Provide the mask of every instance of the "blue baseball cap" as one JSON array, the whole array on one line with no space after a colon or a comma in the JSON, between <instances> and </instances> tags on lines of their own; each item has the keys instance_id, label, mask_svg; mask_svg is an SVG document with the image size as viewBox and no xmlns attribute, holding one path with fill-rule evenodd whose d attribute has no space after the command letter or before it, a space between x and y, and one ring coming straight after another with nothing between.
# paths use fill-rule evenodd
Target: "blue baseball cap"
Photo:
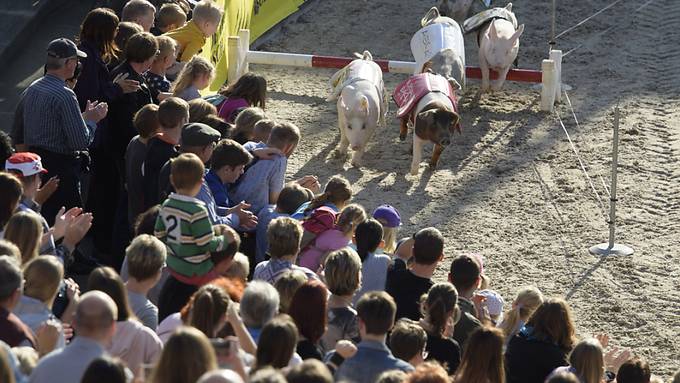
<instances>
[{"instance_id":1,"label":"blue baseball cap","mask_svg":"<svg viewBox=\"0 0 680 383\"><path fill-rule=\"evenodd\" d=\"M79 50L76 44L71 40L64 38L60 38L54 40L50 42L47 48L47 54L51 57L60 59L64 59L78 56L76 57L86 58L87 54L84 52Z\"/></svg>"},{"instance_id":2,"label":"blue baseball cap","mask_svg":"<svg viewBox=\"0 0 680 383\"><path fill-rule=\"evenodd\" d=\"M401 226L401 218L399 213L396 208L390 205L384 204L386 205L381 205L375 209L372 215L372 217L384 224L382 225L389 228L393 228Z\"/></svg>"}]
</instances>

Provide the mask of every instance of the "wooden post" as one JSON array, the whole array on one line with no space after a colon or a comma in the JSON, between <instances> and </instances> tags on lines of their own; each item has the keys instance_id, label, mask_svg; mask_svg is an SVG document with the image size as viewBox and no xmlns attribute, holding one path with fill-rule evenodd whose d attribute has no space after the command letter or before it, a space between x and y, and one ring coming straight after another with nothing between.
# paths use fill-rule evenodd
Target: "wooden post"
<instances>
[{"instance_id":1,"label":"wooden post","mask_svg":"<svg viewBox=\"0 0 680 383\"><path fill-rule=\"evenodd\" d=\"M236 82L240 76L239 73L240 72L239 67L241 63L239 55L240 39L238 36L229 36L227 41L228 55L228 83L231 84Z\"/></svg>"},{"instance_id":2,"label":"wooden post","mask_svg":"<svg viewBox=\"0 0 680 383\"><path fill-rule=\"evenodd\" d=\"M556 82L555 63L553 60L542 60L542 79L541 102L541 110L551 112L553 111L555 100L555 90Z\"/></svg>"},{"instance_id":3,"label":"wooden post","mask_svg":"<svg viewBox=\"0 0 680 383\"><path fill-rule=\"evenodd\" d=\"M249 29L241 29L238 35L240 38L239 55L240 53L241 63L239 77L244 74L249 72L248 57L247 55L249 50L250 42L250 33Z\"/></svg>"},{"instance_id":4,"label":"wooden post","mask_svg":"<svg viewBox=\"0 0 680 383\"><path fill-rule=\"evenodd\" d=\"M555 102L561 102L562 80L561 72L562 58L562 50L551 50L550 53L549 58L555 62L555 75L556 79L555 94Z\"/></svg>"}]
</instances>

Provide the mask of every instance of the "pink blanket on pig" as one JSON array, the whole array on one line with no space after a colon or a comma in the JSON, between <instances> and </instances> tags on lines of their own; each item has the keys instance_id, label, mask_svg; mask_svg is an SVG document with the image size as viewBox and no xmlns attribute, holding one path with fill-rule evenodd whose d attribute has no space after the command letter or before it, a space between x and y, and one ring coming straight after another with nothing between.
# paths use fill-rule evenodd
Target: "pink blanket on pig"
<instances>
[{"instance_id":1,"label":"pink blanket on pig","mask_svg":"<svg viewBox=\"0 0 680 383\"><path fill-rule=\"evenodd\" d=\"M455 112L458 113L457 102L454 91L449 82L442 76L427 72L414 75L397 86L393 95L393 99L399 108L397 112L397 117L401 118L408 115L416 106L422 97L431 92L440 92L445 94L451 101Z\"/></svg>"}]
</instances>

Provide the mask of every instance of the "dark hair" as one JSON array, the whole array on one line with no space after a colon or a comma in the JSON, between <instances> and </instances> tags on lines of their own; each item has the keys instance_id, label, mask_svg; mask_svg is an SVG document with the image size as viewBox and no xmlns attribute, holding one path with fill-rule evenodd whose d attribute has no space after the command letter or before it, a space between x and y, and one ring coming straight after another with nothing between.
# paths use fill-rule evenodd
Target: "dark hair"
<instances>
[{"instance_id":1,"label":"dark hair","mask_svg":"<svg viewBox=\"0 0 680 383\"><path fill-rule=\"evenodd\" d=\"M548 298L543 303L533 314L525 326L533 328L533 336L538 340L555 344L563 350L568 352L572 350L576 342L575 331L571 313L567 302L560 298Z\"/></svg>"},{"instance_id":2,"label":"dark hair","mask_svg":"<svg viewBox=\"0 0 680 383\"><path fill-rule=\"evenodd\" d=\"M619 369L616 378L617 383L649 383L651 378L651 372L649 364L646 359L639 357L633 357L622 364Z\"/></svg>"},{"instance_id":3,"label":"dark hair","mask_svg":"<svg viewBox=\"0 0 680 383\"><path fill-rule=\"evenodd\" d=\"M267 87L267 82L264 77L251 72L243 75L234 83L220 89L219 94L227 98L243 98L252 106L257 106L263 109L265 109Z\"/></svg>"},{"instance_id":4,"label":"dark hair","mask_svg":"<svg viewBox=\"0 0 680 383\"><path fill-rule=\"evenodd\" d=\"M139 215L137 217L134 224L134 232L135 236L142 234L154 235L155 223L159 214L160 210L160 205L154 205Z\"/></svg>"},{"instance_id":5,"label":"dark hair","mask_svg":"<svg viewBox=\"0 0 680 383\"><path fill-rule=\"evenodd\" d=\"M310 280L298 288L291 301L288 312L295 322L298 329L299 333L310 341L316 344L326 330L327 314L327 290L325 286L322 282L315 280Z\"/></svg>"},{"instance_id":6,"label":"dark hair","mask_svg":"<svg viewBox=\"0 0 680 383\"><path fill-rule=\"evenodd\" d=\"M428 322L432 327L433 334L438 336L442 334L446 327L448 319L451 315L455 315L456 307L457 309L458 294L455 288L451 283L446 282L442 282L434 285L430 288L427 294L423 296L423 305L422 309L424 317L426 317Z\"/></svg>"},{"instance_id":7,"label":"dark hair","mask_svg":"<svg viewBox=\"0 0 680 383\"><path fill-rule=\"evenodd\" d=\"M282 213L290 215L294 214L301 205L309 200L309 194L307 190L295 182L287 183L280 193L276 205L277 207Z\"/></svg>"},{"instance_id":8,"label":"dark hair","mask_svg":"<svg viewBox=\"0 0 680 383\"><path fill-rule=\"evenodd\" d=\"M0 230L4 230L5 226L13 214L20 200L23 193L23 186L20 180L14 175L8 172L0 172L0 190L2 191L0 194Z\"/></svg>"},{"instance_id":9,"label":"dark hair","mask_svg":"<svg viewBox=\"0 0 680 383\"><path fill-rule=\"evenodd\" d=\"M119 54L119 50L114 40L119 22L119 18L112 10L105 8L97 8L90 11L86 16L81 25L79 40L80 43L88 43L94 46L104 62L108 63L117 58Z\"/></svg>"},{"instance_id":10,"label":"dark hair","mask_svg":"<svg viewBox=\"0 0 680 383\"><path fill-rule=\"evenodd\" d=\"M265 366L271 366L278 369L286 367L289 363L295 351L298 340L298 332L295 323L289 315L285 314L280 314L265 324L261 332L257 346L255 371Z\"/></svg>"},{"instance_id":11,"label":"dark hair","mask_svg":"<svg viewBox=\"0 0 680 383\"><path fill-rule=\"evenodd\" d=\"M0 130L0 170L4 170L6 161L14 152L12 140L10 136L5 132Z\"/></svg>"},{"instance_id":12,"label":"dark hair","mask_svg":"<svg viewBox=\"0 0 680 383\"><path fill-rule=\"evenodd\" d=\"M143 32L143 28L138 24L133 22L123 21L118 23L117 31L115 35L114 41L118 51L120 52L118 56L118 60L121 61L125 59L125 48L128 41L135 34Z\"/></svg>"},{"instance_id":13,"label":"dark hair","mask_svg":"<svg viewBox=\"0 0 680 383\"><path fill-rule=\"evenodd\" d=\"M142 63L154 57L158 52L158 43L155 37L151 33L145 32L141 32L130 37L126 44L125 49L126 60L129 62L138 63Z\"/></svg>"},{"instance_id":14,"label":"dark hair","mask_svg":"<svg viewBox=\"0 0 680 383\"><path fill-rule=\"evenodd\" d=\"M394 323L396 312L396 304L393 298L387 293L383 291L371 291L363 295L357 303L356 308L357 314L360 320L364 323L366 333L376 335L384 335L391 329Z\"/></svg>"},{"instance_id":15,"label":"dark hair","mask_svg":"<svg viewBox=\"0 0 680 383\"><path fill-rule=\"evenodd\" d=\"M212 284L208 284L201 287L193 296L193 304L189 316L187 324L198 329L202 332L209 338L213 338L220 329L217 326L223 316L225 316L231 301L227 293L221 288Z\"/></svg>"},{"instance_id":16,"label":"dark hair","mask_svg":"<svg viewBox=\"0 0 680 383\"><path fill-rule=\"evenodd\" d=\"M228 166L234 168L240 165L247 165L252 159L252 155L240 144L235 141L228 139L223 139L218 142L213 152L211 159L211 165L212 169L217 170L225 166Z\"/></svg>"},{"instance_id":17,"label":"dark hair","mask_svg":"<svg viewBox=\"0 0 680 383\"><path fill-rule=\"evenodd\" d=\"M324 189L324 192L316 196L305 210L305 214L315 209L324 205L328 202L335 204L345 203L351 199L352 195L351 185L345 177L337 175L330 178Z\"/></svg>"},{"instance_id":18,"label":"dark hair","mask_svg":"<svg viewBox=\"0 0 680 383\"><path fill-rule=\"evenodd\" d=\"M219 132L222 138L229 137L234 129L232 125L228 123L222 118L217 115L210 114L203 117L195 122L200 122L205 124L211 127Z\"/></svg>"},{"instance_id":19,"label":"dark hair","mask_svg":"<svg viewBox=\"0 0 680 383\"><path fill-rule=\"evenodd\" d=\"M135 316L129 307L127 292L123 282L121 278L113 268L106 266L100 266L93 270L88 277L87 286L87 291L99 290L110 296L117 306L118 316L115 321L125 321Z\"/></svg>"},{"instance_id":20,"label":"dark hair","mask_svg":"<svg viewBox=\"0 0 680 383\"><path fill-rule=\"evenodd\" d=\"M450 267L450 282L456 287L457 291L467 291L474 287L480 277L481 271L480 266L474 258L468 255L460 255L453 260Z\"/></svg>"},{"instance_id":21,"label":"dark hair","mask_svg":"<svg viewBox=\"0 0 680 383\"><path fill-rule=\"evenodd\" d=\"M333 383L333 377L331 373L324 363L315 359L308 359L293 367L287 372L286 377L287 383Z\"/></svg>"},{"instance_id":22,"label":"dark hair","mask_svg":"<svg viewBox=\"0 0 680 383\"><path fill-rule=\"evenodd\" d=\"M357 252L363 263L370 253L375 252L381 243L383 235L383 228L379 221L372 218L371 217L358 225L357 226L355 233Z\"/></svg>"},{"instance_id":23,"label":"dark hair","mask_svg":"<svg viewBox=\"0 0 680 383\"><path fill-rule=\"evenodd\" d=\"M389 341L389 347L394 356L407 362L424 350L427 342L427 335L424 329L417 322L407 318L402 318L396 322L390 334Z\"/></svg>"},{"instance_id":24,"label":"dark hair","mask_svg":"<svg viewBox=\"0 0 680 383\"><path fill-rule=\"evenodd\" d=\"M444 240L440 231L433 227L429 227L420 230L414 235L413 253L414 261L419 264L427 265L431 265L438 261L443 252L444 244Z\"/></svg>"},{"instance_id":25,"label":"dark hair","mask_svg":"<svg viewBox=\"0 0 680 383\"><path fill-rule=\"evenodd\" d=\"M88 366L84 373L80 383L127 383L127 378L125 370L126 366L123 361L118 358L104 355L93 360Z\"/></svg>"}]
</instances>

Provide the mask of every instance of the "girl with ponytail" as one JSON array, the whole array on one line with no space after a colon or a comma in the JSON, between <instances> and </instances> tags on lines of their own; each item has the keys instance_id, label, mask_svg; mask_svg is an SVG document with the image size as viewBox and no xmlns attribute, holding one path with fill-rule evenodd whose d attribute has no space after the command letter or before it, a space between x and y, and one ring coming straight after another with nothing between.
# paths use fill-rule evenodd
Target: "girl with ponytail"
<instances>
[{"instance_id":1,"label":"girl with ponytail","mask_svg":"<svg viewBox=\"0 0 680 383\"><path fill-rule=\"evenodd\" d=\"M362 263L362 278L361 289L354 295L353 304L355 305L363 294L370 291L384 291L387 275L387 271L392 259L387 255L377 249L384 247L383 234L383 226L375 219L371 218L359 224L356 229L354 237L354 243L358 254Z\"/></svg>"},{"instance_id":2,"label":"girl with ponytail","mask_svg":"<svg viewBox=\"0 0 680 383\"><path fill-rule=\"evenodd\" d=\"M320 233L314 240L300 255L298 259L300 265L314 271L318 271L320 266L324 264L326 256L333 251L338 250L349 245L354 235L356 227L362 222L366 220L367 214L361 205L355 204L349 204L343 208L338 218L334 228Z\"/></svg>"},{"instance_id":3,"label":"girl with ponytail","mask_svg":"<svg viewBox=\"0 0 680 383\"><path fill-rule=\"evenodd\" d=\"M224 290L212 284L208 284L200 288L195 294L193 298L193 305L189 313L187 325L194 327L201 331L209 338L215 338L218 331L223 327L226 322L226 316L227 310L231 303L230 298Z\"/></svg>"},{"instance_id":4,"label":"girl with ponytail","mask_svg":"<svg viewBox=\"0 0 680 383\"><path fill-rule=\"evenodd\" d=\"M457 305L458 298L458 294L455 288L451 283L445 282L433 285L428 292L421 300L421 306L423 317L420 321L421 326L427 331L427 343L426 350L429 355L427 360L434 360L440 363L446 368L449 375L453 375L456 371L461 361L461 349L457 342L452 338L455 323L460 315L460 311Z\"/></svg>"},{"instance_id":5,"label":"girl with ponytail","mask_svg":"<svg viewBox=\"0 0 680 383\"><path fill-rule=\"evenodd\" d=\"M504 319L498 326L503 332L505 336L505 345L507 345L514 335L518 333L528 320L533 313L543 302L543 295L536 287L528 286L523 288L518 292L516 297L512 304L512 308L504 315Z\"/></svg>"},{"instance_id":6,"label":"girl with ponytail","mask_svg":"<svg viewBox=\"0 0 680 383\"><path fill-rule=\"evenodd\" d=\"M351 185L347 179L341 176L337 175L330 178L324 189L324 192L316 196L309 202L302 205L291 217L299 220L311 216L314 211L319 208L325 206L330 208L337 213L341 211L345 207L352 197Z\"/></svg>"}]
</instances>

